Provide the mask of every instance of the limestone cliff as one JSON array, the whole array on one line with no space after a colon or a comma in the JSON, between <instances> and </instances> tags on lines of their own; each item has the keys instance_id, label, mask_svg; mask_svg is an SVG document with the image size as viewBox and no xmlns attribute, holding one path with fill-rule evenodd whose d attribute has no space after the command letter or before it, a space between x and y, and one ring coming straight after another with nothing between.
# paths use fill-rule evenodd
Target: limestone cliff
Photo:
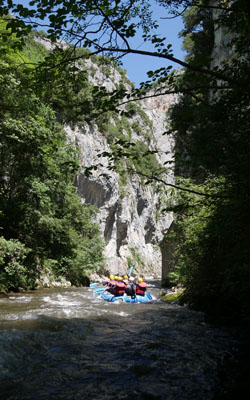
<instances>
[{"instance_id":1,"label":"limestone cliff","mask_svg":"<svg viewBox=\"0 0 250 400\"><path fill-rule=\"evenodd\" d=\"M120 162L123 172L109 169L110 165L109 159L103 156L103 152L112 153L109 137L117 128L117 121L111 119L105 129L94 123L83 123L73 126L68 125L64 127L68 137L79 148L82 171L77 177L76 185L83 202L90 203L98 208L97 222L99 222L105 243L106 270L113 273L123 273L128 271L129 266L133 265L135 272L150 276L161 276L162 268L162 256L160 245L173 220L172 213L162 216L160 211L162 198L166 197L166 187L162 188L154 184L145 184L145 179L137 175L132 175L126 171L128 164L122 158ZM140 158L140 148L156 151L154 163L160 167L169 168L169 162L173 160L173 139L163 133L166 131L167 111L170 105L177 100L177 96L171 95L160 96L147 98L129 105L133 110L133 116L119 125L119 135L137 144L138 153L134 153L135 158ZM124 70L116 67L110 59L85 58L80 67L87 71L89 83L99 87L104 87L109 93L122 85L127 91L131 91L132 85L129 81ZM67 49L68 45L63 41L53 44L44 37L37 36L35 40L40 41L49 52L56 47ZM86 168L96 164L96 168L88 178L85 174ZM171 183L174 179L174 172L170 169L165 178ZM151 164L143 166L150 171ZM107 174L109 178L102 176ZM125 111L126 106L122 106Z\"/></svg>"},{"instance_id":2,"label":"limestone cliff","mask_svg":"<svg viewBox=\"0 0 250 400\"><path fill-rule=\"evenodd\" d=\"M136 272L149 276L161 276L162 258L160 247L161 241L171 225L173 218L172 213L162 216L160 212L161 199L165 191L155 185L146 185L139 176L127 175L126 179L122 178L119 173L108 169L109 163L108 159L102 156L102 152L110 152L110 145L107 139L107 135L96 124L90 125L86 123L80 127L65 126L68 136L80 148L82 171L77 178L78 191L83 201L97 206L99 210L97 220L100 224L104 239L106 244L105 251L107 270L113 273L123 273L128 271L129 265L133 265ZM167 95L138 101L136 107L138 111L128 120L126 129L130 131L130 138L132 142L145 143L150 149L159 150L155 158L160 165L172 159L173 139L163 134L166 130L166 113L170 104L177 99L173 96ZM95 65L92 61L88 60L87 67L93 71L89 76L90 82L104 87L111 92L119 82L124 81L124 75L115 68L111 68L108 75ZM85 168L95 164L97 168L89 178L84 175ZM173 182L173 175L171 170L168 175L168 180ZM130 86L126 78L125 84L128 91ZM102 176L103 172L109 174L109 179ZM127 132L124 128L123 132L126 137Z\"/></svg>"}]
</instances>

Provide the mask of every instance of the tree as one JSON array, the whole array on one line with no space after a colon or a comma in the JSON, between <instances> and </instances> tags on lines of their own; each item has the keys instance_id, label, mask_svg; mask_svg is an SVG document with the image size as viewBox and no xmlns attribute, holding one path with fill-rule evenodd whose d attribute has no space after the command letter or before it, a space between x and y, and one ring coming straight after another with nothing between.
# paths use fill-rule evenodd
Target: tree
<instances>
[{"instance_id":1,"label":"tree","mask_svg":"<svg viewBox=\"0 0 250 400\"><path fill-rule=\"evenodd\" d=\"M100 54L110 56L117 59L127 54L147 55L175 62L183 67L221 80L244 88L237 79L214 69L203 68L201 64L188 63L174 57L171 44L166 44L166 38L162 38L155 34L151 34L151 30L158 27L157 22L152 20L152 14L150 8L150 3L145 0L117 1L109 2L105 0L98 1L94 0L82 1L35 0L31 1L28 9L18 2L2 0L1 13L3 17L8 23L8 28L17 33L19 37L23 37L29 33L32 28L43 27L47 29L48 37L52 42L64 38L73 45L63 49L56 46L56 53L60 48L61 56L61 61L53 59L55 52L51 52L45 63L39 66L39 71L43 65L47 69L57 68L70 62L89 57L94 54ZM201 9L205 13L207 8L211 9L207 1L189 1L183 0L181 1L160 1L164 6L169 7L176 13L176 7L183 7L184 10L193 5ZM132 48L129 40L139 32L145 42L151 42L156 50L146 51ZM245 0L235 1L235 12L245 16L247 12L241 4ZM162 77L168 82L169 66L158 71L152 76ZM90 52L83 55L76 55L76 49L80 47L91 48ZM232 8L226 3L223 9L227 14ZM10 11L15 15L15 19L9 16Z\"/></svg>"},{"instance_id":2,"label":"tree","mask_svg":"<svg viewBox=\"0 0 250 400\"><path fill-rule=\"evenodd\" d=\"M36 278L47 268L55 277L64 276L76 284L84 283L86 270L97 269L102 266L103 261L102 252L103 248L98 225L91 221L96 212L93 207L82 204L73 184L79 165L76 148L67 143L65 132L60 124L56 121L55 114L51 107L39 98L34 90L33 67L29 70L25 65L33 61L33 55L37 55L37 49L31 38L26 40L26 45L19 50L12 50L19 41L17 35L10 35L7 41L0 43L3 54L1 61L0 95L2 100L0 111L1 118L0 129L1 135L0 158L0 209L1 245L0 289L15 290L19 287L34 287ZM22 69L19 64L20 59L25 62ZM3 22L0 29L6 29ZM27 52L31 58L27 59Z\"/></svg>"},{"instance_id":3,"label":"tree","mask_svg":"<svg viewBox=\"0 0 250 400\"><path fill-rule=\"evenodd\" d=\"M172 129L177 132L177 151L178 173L187 177L187 171L192 183L200 183L205 190L218 195L202 200L194 196L189 198L183 193L177 201L179 208L177 230L178 230L179 244L177 252L179 259L180 278L187 288L183 299L196 308L212 313L216 312L229 318L238 318L249 322L249 284L250 272L248 243L250 218L248 204L250 192L248 159L250 151L249 134L249 59L249 45L246 40L250 33L249 17L246 6L243 12L229 12L222 9L217 16L217 25L224 28L224 35L230 35L231 40L230 45L231 51L227 53L229 58L216 67L223 73L245 83L245 90L240 90L238 86L230 85L223 87L222 83L212 80L205 82L192 72L186 71L181 77L183 84L193 86L193 98L184 94L179 103L172 109ZM195 24L192 28L192 47L188 41L189 57L195 63L201 56L199 30L198 31ZM190 14L193 20L194 10L187 10L187 28L190 24ZM210 48L211 36L208 31L207 42L203 52ZM244 2L233 2L232 7L243 7ZM202 21L207 17L207 25L211 17L203 14ZM182 33L190 35L187 29ZM199 84L194 87L195 78ZM208 58L208 68L210 63Z\"/></svg>"}]
</instances>

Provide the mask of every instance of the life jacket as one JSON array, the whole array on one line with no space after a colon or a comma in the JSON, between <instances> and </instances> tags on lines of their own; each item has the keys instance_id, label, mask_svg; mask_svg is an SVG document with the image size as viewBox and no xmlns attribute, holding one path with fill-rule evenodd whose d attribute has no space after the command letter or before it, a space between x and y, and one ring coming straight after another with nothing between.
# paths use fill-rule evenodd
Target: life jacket
<instances>
[{"instance_id":1,"label":"life jacket","mask_svg":"<svg viewBox=\"0 0 250 400\"><path fill-rule=\"evenodd\" d=\"M110 288L111 287L115 285L116 285L116 281L114 280L109 280L107 284Z\"/></svg>"},{"instance_id":2,"label":"life jacket","mask_svg":"<svg viewBox=\"0 0 250 400\"><path fill-rule=\"evenodd\" d=\"M127 295L132 297L135 296L136 292L136 285L133 283L131 283L129 282L126 287L125 290L125 291Z\"/></svg>"},{"instance_id":3,"label":"life jacket","mask_svg":"<svg viewBox=\"0 0 250 400\"><path fill-rule=\"evenodd\" d=\"M110 289L110 293L111 293L115 296L123 296L125 292L125 286L124 282L115 282L115 284L112 288L111 287L112 291Z\"/></svg>"},{"instance_id":4,"label":"life jacket","mask_svg":"<svg viewBox=\"0 0 250 400\"><path fill-rule=\"evenodd\" d=\"M147 285L145 282L141 282L137 284L136 285L136 295L139 295L144 296L145 294L146 289Z\"/></svg>"},{"instance_id":5,"label":"life jacket","mask_svg":"<svg viewBox=\"0 0 250 400\"><path fill-rule=\"evenodd\" d=\"M128 279L123 279L124 284L126 285L130 282L129 281Z\"/></svg>"}]
</instances>

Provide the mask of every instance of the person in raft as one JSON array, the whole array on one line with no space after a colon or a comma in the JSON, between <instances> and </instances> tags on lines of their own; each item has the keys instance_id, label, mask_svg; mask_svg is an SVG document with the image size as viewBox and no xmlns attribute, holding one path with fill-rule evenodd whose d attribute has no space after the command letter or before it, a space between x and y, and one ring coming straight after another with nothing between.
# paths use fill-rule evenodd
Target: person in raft
<instances>
[{"instance_id":1,"label":"person in raft","mask_svg":"<svg viewBox=\"0 0 250 400\"><path fill-rule=\"evenodd\" d=\"M126 286L124 282L123 283L123 278L118 276L115 276L115 280L112 283L111 287L105 290L117 297L118 296L123 296L125 293L125 288Z\"/></svg>"},{"instance_id":2,"label":"person in raft","mask_svg":"<svg viewBox=\"0 0 250 400\"><path fill-rule=\"evenodd\" d=\"M102 282L103 285L106 286L110 287L115 284L115 276L111 274L112 275L110 275L108 280Z\"/></svg>"},{"instance_id":3,"label":"person in raft","mask_svg":"<svg viewBox=\"0 0 250 400\"><path fill-rule=\"evenodd\" d=\"M143 278L139 277L139 278L134 280L134 283L136 287L136 295L144 296L146 291L147 285L143 280Z\"/></svg>"},{"instance_id":4,"label":"person in raft","mask_svg":"<svg viewBox=\"0 0 250 400\"><path fill-rule=\"evenodd\" d=\"M144 296L146 291L147 285L143 280L144 279L140 277L138 278L130 278L130 280L127 284L125 289L125 293L129 296L134 297L137 295L139 295Z\"/></svg>"},{"instance_id":5,"label":"person in raft","mask_svg":"<svg viewBox=\"0 0 250 400\"><path fill-rule=\"evenodd\" d=\"M125 292L128 296L135 297L136 291L136 283L135 283L133 278L130 278L130 281L129 279L125 289Z\"/></svg>"}]
</instances>

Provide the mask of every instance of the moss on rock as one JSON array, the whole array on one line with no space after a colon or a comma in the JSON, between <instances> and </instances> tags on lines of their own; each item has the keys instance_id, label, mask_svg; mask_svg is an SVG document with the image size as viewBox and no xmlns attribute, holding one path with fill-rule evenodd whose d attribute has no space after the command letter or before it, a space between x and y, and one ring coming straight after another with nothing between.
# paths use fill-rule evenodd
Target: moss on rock
<instances>
[{"instance_id":1,"label":"moss on rock","mask_svg":"<svg viewBox=\"0 0 250 400\"><path fill-rule=\"evenodd\" d=\"M169 293L162 295L162 300L165 302L173 303L174 302L179 302L179 300L180 300L183 293L183 290L179 290L179 291L171 293Z\"/></svg>"}]
</instances>

